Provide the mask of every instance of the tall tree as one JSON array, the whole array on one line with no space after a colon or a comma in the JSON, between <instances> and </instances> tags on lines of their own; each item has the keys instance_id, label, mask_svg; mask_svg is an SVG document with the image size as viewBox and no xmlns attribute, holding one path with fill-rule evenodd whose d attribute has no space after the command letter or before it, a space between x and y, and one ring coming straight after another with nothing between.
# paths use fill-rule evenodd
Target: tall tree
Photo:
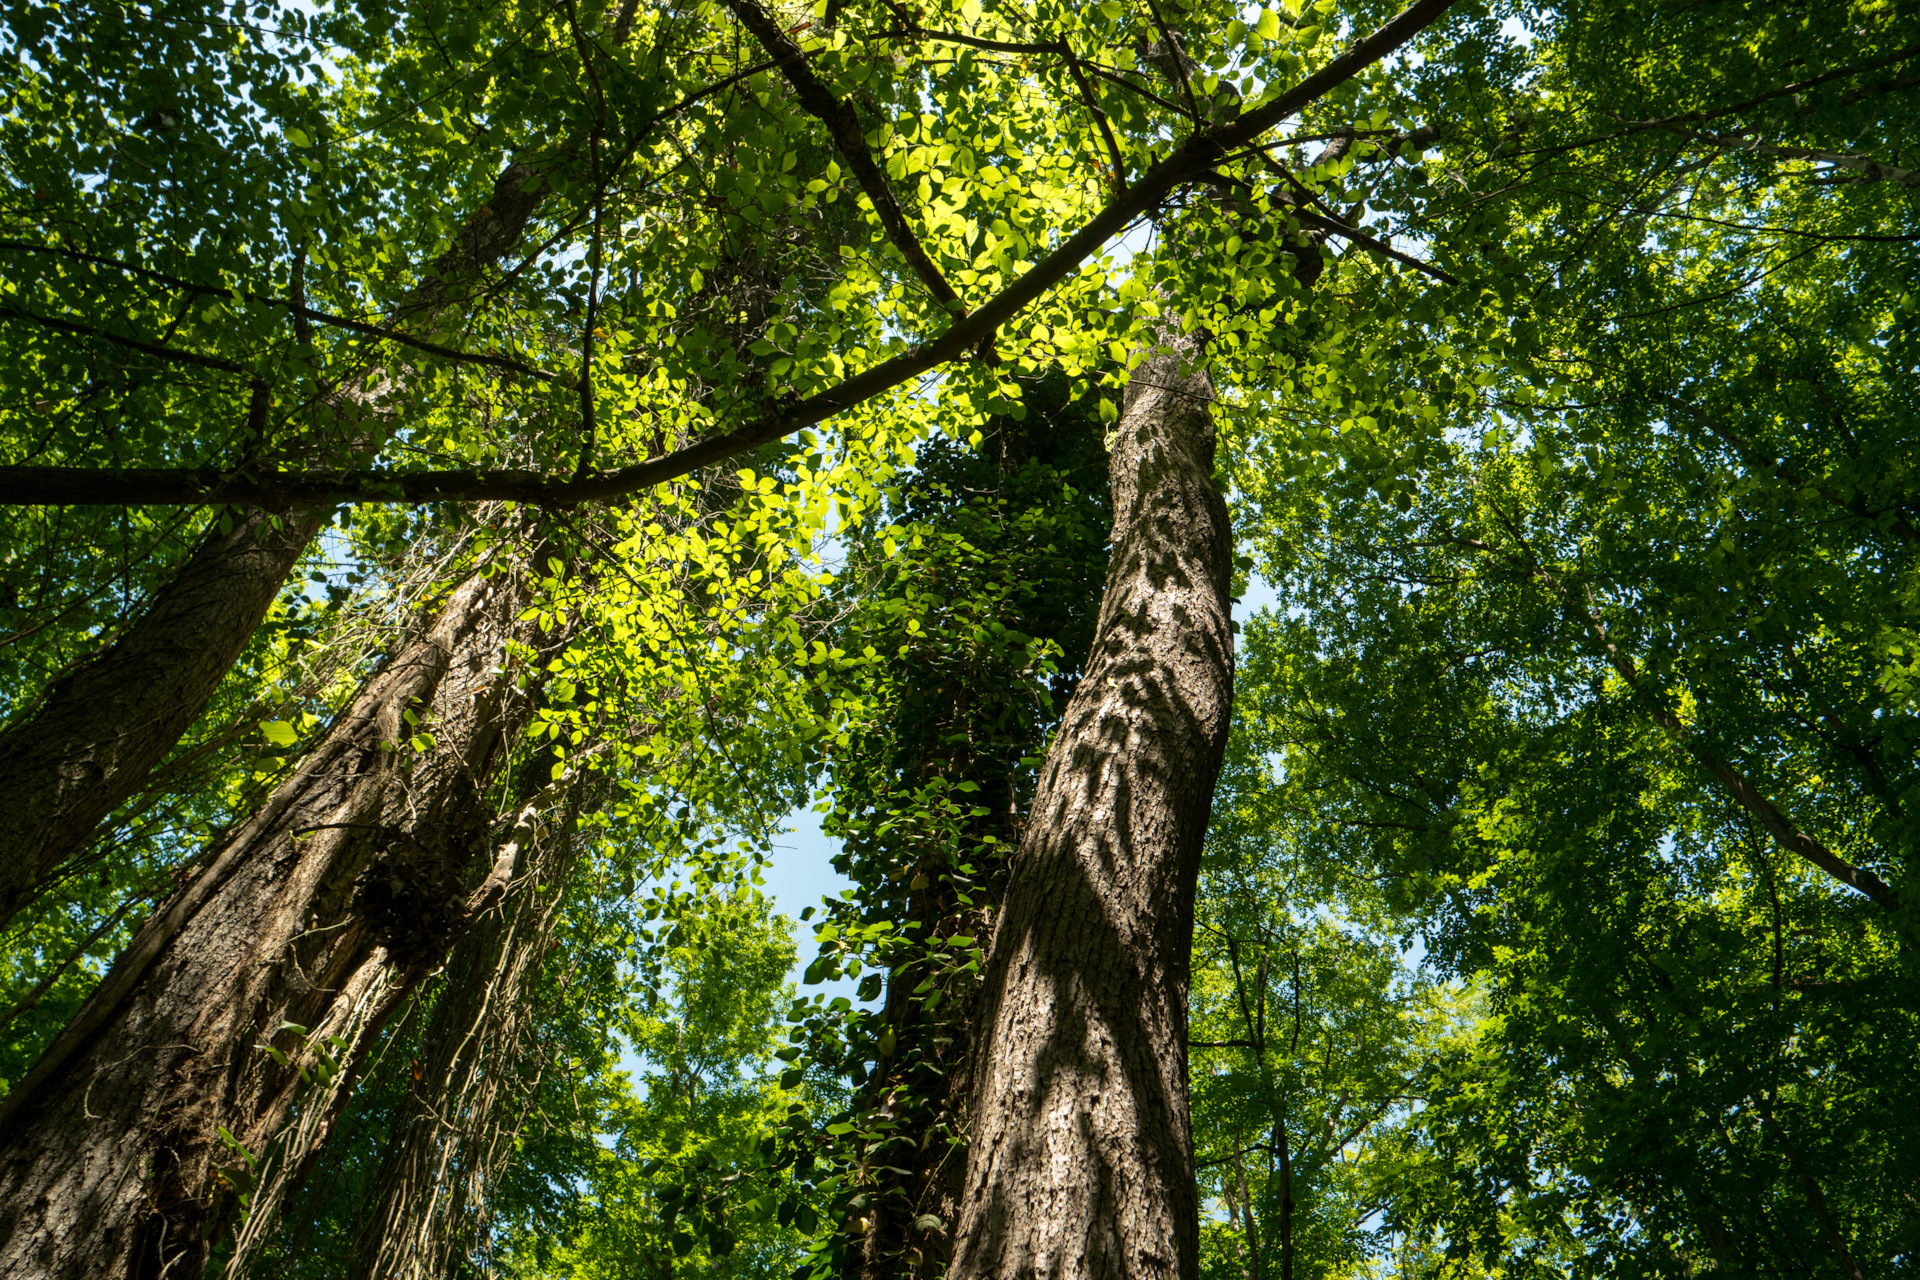
<instances>
[{"instance_id":1,"label":"tall tree","mask_svg":"<svg viewBox=\"0 0 1920 1280\"><path fill-rule=\"evenodd\" d=\"M1197 1262L1198 1221L1186 1100L1186 985L1200 847L1226 738L1233 681L1228 599L1233 542L1224 503L1213 483L1212 387L1192 343L1176 340L1136 370L1111 449L1114 542L1091 657L1047 757L995 932L976 1056L974 1120L954 1252L954 1274L1191 1275Z\"/></svg>"},{"instance_id":2,"label":"tall tree","mask_svg":"<svg viewBox=\"0 0 1920 1280\"><path fill-rule=\"evenodd\" d=\"M796 1005L796 1081L824 1071L852 1085L847 1106L796 1113L785 1127L774 1176L784 1180L787 1216L804 1204L825 1210L815 1265L847 1276L937 1275L948 1265L947 1234L958 1204L972 1098L971 1065L983 943L1005 892L1008 863L1031 800L1035 766L1090 641L1108 530L1102 422L1057 370L1023 385L1024 419L998 414L984 425L980 447L942 440L927 441L874 524L847 532L852 550L829 598L836 617L822 642L864 661L816 672L815 708L847 708L844 733L823 737L827 835L844 843L834 865L857 886L852 900L827 900L807 983L857 976L864 1010L819 997Z\"/></svg>"},{"instance_id":3,"label":"tall tree","mask_svg":"<svg viewBox=\"0 0 1920 1280\"><path fill-rule=\"evenodd\" d=\"M430 625L398 651L284 785L215 849L205 868L158 909L73 1021L4 1101L5 1181L0 1194L13 1208L0 1262L13 1274L81 1275L199 1268L233 1199L218 1188L219 1165L263 1161L277 1139L297 1161L321 1138L365 1045L399 999L514 876L523 831L490 848L497 815L490 792L529 700L515 686L513 648L538 637L518 620L532 589L522 570L502 562L491 572L471 572L448 592Z\"/></svg>"},{"instance_id":4,"label":"tall tree","mask_svg":"<svg viewBox=\"0 0 1920 1280\"><path fill-rule=\"evenodd\" d=\"M0 733L0 926L8 922L51 878L59 875L101 821L135 792L206 706L316 534L331 519L330 503L310 502L289 510L218 511L183 564L160 577L145 608L121 628L112 643L51 684L22 719ZM345 379L313 377L309 296L304 248L300 249L284 305L304 356L289 361L290 371L308 375L310 403L275 407L271 382L255 377L246 390L246 407L231 406L240 453L233 464L250 467L277 456L310 454L330 443L348 453L378 454L398 423L385 406L408 376L404 368L349 374ZM395 305L382 324L363 328L397 334L450 328L486 273L514 248L548 187L544 178L518 162L509 164L451 244L419 272L423 282ZM37 268L14 284L20 295L57 295L74 289L62 267L96 281L121 264L94 254L14 241L4 247ZM118 231L161 260L191 253L191 246L113 226L89 219L90 244ZM61 28L80 54L59 72L63 80L87 67L107 73L100 34ZM202 297L228 298L233 290L157 277L193 305ZM122 268L133 280L103 282L110 298L159 275L143 268ZM117 183L105 196L107 207L139 197L145 186L138 178ZM41 392L70 395L82 406L100 397L98 386L63 388L56 383ZM346 425L314 440L316 417ZM8 316L32 323L37 315L9 307ZM98 367L83 368L89 383L101 380ZM165 363L145 381L164 381ZM90 335L110 348L114 338Z\"/></svg>"}]
</instances>

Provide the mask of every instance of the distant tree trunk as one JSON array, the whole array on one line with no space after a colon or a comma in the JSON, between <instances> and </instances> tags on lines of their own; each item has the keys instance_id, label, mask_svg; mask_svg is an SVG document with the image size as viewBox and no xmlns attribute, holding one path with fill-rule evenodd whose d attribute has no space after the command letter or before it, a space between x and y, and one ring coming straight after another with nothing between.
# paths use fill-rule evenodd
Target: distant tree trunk
<instances>
[{"instance_id":1,"label":"distant tree trunk","mask_svg":"<svg viewBox=\"0 0 1920 1280\"><path fill-rule=\"evenodd\" d=\"M177 574L161 586L149 609L106 650L54 684L28 720L0 734L0 926L12 918L108 814L133 795L200 713L266 614L276 593L324 518L319 511L300 511L277 518L255 511L224 534L211 528Z\"/></svg>"},{"instance_id":2,"label":"distant tree trunk","mask_svg":"<svg viewBox=\"0 0 1920 1280\"><path fill-rule=\"evenodd\" d=\"M440 963L464 928L495 901L513 873L517 844L490 851L505 744L529 708L509 641L537 640L518 619L529 596L522 576L506 571L472 576L452 591L429 630L403 643L285 783L222 841L205 867L153 915L74 1020L0 1106L0 1277L60 1280L113 1276L192 1277L239 1204L227 1185L245 1191L276 1166L301 1160L324 1136L371 1035L418 977Z\"/></svg>"},{"instance_id":3,"label":"distant tree trunk","mask_svg":"<svg viewBox=\"0 0 1920 1280\"><path fill-rule=\"evenodd\" d=\"M1113 548L1093 653L1048 756L993 941L975 1069L974 1123L951 1278L1192 1278L1197 1272L1198 1213L1187 1102L1186 1019L1194 897L1201 847L1228 731L1233 667L1229 614L1231 539L1225 505L1213 479L1212 389L1196 344L1176 340L1136 370L1112 447Z\"/></svg>"},{"instance_id":4,"label":"distant tree trunk","mask_svg":"<svg viewBox=\"0 0 1920 1280\"><path fill-rule=\"evenodd\" d=\"M1274 1137L1279 1150L1279 1172L1281 1183L1281 1280L1293 1280L1295 1256L1294 1231L1294 1188L1290 1154L1290 1136L1283 1116L1281 1122L1274 1127Z\"/></svg>"}]
</instances>

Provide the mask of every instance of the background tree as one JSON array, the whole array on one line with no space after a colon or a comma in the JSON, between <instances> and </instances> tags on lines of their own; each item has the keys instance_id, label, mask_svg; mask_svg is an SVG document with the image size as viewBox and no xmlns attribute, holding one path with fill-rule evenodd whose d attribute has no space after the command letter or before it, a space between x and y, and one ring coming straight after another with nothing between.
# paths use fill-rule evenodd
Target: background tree
<instances>
[{"instance_id":1,"label":"background tree","mask_svg":"<svg viewBox=\"0 0 1920 1280\"><path fill-rule=\"evenodd\" d=\"M1493 1014L1466 1053L1437 1059L1416 1129L1439 1163L1412 1174L1392 1218L1439 1257L1560 1272L1796 1269L1859 1276L1889 1268L1907 1246L1901 1172L1872 1153L1907 1144L1912 1118L1880 1085L1903 1072L1911 930L1903 904L1913 864L1903 819L1911 710L1903 671L1913 544L1903 522L1912 361L1895 280L1910 274L1912 202L1854 148L1909 114L1894 20L1837 23L1816 67L1803 61L1818 14L1755 15L1736 54L1725 29L1662 9L1660 25L1632 24L1595 9L1556 14L1535 33L1544 99L1510 126L1510 150L1443 147L1424 177L1448 180L1493 236L1477 270L1539 317L1513 330L1535 348L1553 400L1516 386L1458 436L1414 503L1374 501L1360 471L1250 466L1241 472L1269 530L1262 543L1290 614L1260 630L1275 718L1292 726L1289 769L1324 827L1321 857L1387 877L1449 972L1488 981ZM1662 71L1683 57L1713 71L1689 80ZM1838 1027L1876 1027L1871 1050Z\"/></svg>"},{"instance_id":2,"label":"background tree","mask_svg":"<svg viewBox=\"0 0 1920 1280\"><path fill-rule=\"evenodd\" d=\"M864 1010L820 995L796 1005L796 1079L810 1068L832 1072L852 1090L846 1107L797 1116L782 1138L781 1170L808 1161L782 1203L781 1214L822 1213L816 1265L855 1275L933 1274L943 1270L964 1166L981 956L1031 798L1039 751L1077 677L1075 654L1088 645L1108 519L1099 415L1070 398L1067 379L1057 371L1023 386L1023 417L990 418L977 448L934 439L919 449L915 469L870 524L848 531L848 559L831 599L838 615L821 645L867 661L817 674L816 714L840 707L842 731L819 742L829 810L822 828L844 844L835 866L857 885L852 901L827 902L808 983L858 975Z\"/></svg>"}]
</instances>

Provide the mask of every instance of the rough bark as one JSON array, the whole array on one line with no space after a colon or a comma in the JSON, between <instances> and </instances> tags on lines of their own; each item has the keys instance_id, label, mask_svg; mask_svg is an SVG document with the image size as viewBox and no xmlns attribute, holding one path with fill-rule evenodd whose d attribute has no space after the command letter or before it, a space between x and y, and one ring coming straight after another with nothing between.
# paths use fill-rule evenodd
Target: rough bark
<instances>
[{"instance_id":1,"label":"rough bark","mask_svg":"<svg viewBox=\"0 0 1920 1280\"><path fill-rule=\"evenodd\" d=\"M78 1015L0 1106L0 1277L193 1276L238 1204L226 1185L245 1187L276 1162L296 1161L325 1135L364 1047L410 985L443 957L468 923L493 902L512 873L514 845L489 849L497 801L488 795L513 727L527 712L508 641L523 640L524 580L509 572L471 577L451 593L431 628L404 643L290 778L223 840L201 872L153 915ZM436 740L416 751L411 710Z\"/></svg>"},{"instance_id":2,"label":"rough bark","mask_svg":"<svg viewBox=\"0 0 1920 1280\"><path fill-rule=\"evenodd\" d=\"M538 1010L532 994L564 903L564 887L576 853L568 820L540 833L533 818L550 804L537 802L524 807L519 835L525 849L512 894L464 936L447 967L445 985L433 1009L402 1120L384 1154L369 1208L347 1275L350 1280L426 1280L458 1273L456 1259L485 1237L490 1191L514 1148L540 1073L527 1067Z\"/></svg>"},{"instance_id":3,"label":"rough bark","mask_svg":"<svg viewBox=\"0 0 1920 1280\"><path fill-rule=\"evenodd\" d=\"M1136 371L1112 447L1113 549L1092 656L1049 752L993 942L975 1071L974 1126L950 1277L1189 1279L1197 1273L1198 1223L1186 1081L1187 983L1199 856L1229 724L1233 661L1228 602L1232 547L1226 508L1213 479L1212 386L1191 345L1177 342Z\"/></svg>"},{"instance_id":4,"label":"rough bark","mask_svg":"<svg viewBox=\"0 0 1920 1280\"><path fill-rule=\"evenodd\" d=\"M321 512L308 510L277 518L255 511L224 534L212 528L176 575L162 586L151 605L108 649L54 684L29 719L0 734L0 926L12 918L107 815L129 798L195 720L258 626L280 586L321 523Z\"/></svg>"},{"instance_id":5,"label":"rough bark","mask_svg":"<svg viewBox=\"0 0 1920 1280\"><path fill-rule=\"evenodd\" d=\"M840 828L847 873L864 882L884 876L905 887L905 905L884 890L865 903L862 921L886 920L915 944L890 962L880 1020L893 1042L856 1092L846 1118L877 1136L830 1143L855 1171L849 1188L864 1199L849 1225L857 1229L838 1261L841 1280L902 1280L944 1275L951 1257L947 1227L956 1221L966 1164L964 1137L971 1129L973 1043L982 986L980 977L952 968L951 939L989 939L1029 804L1032 779L1015 762L1042 754L1051 729L1026 702L1025 648L956 655L930 639L931 653L917 651L904 663L884 754L838 760L831 775L834 790L872 805L868 818ZM1004 602L995 619L1021 634L1083 657L1090 647L1106 560L1105 485L1090 472L1105 469L1104 426L1089 406L1069 400L1064 378L1028 389L1026 420L992 425L983 455L994 457L992 481L976 473L976 499L990 495L997 518L1016 528L1036 516L1047 520L1047 556L967 524L985 509L970 502L946 516L992 564L987 578L1035 593L1027 603ZM961 872L910 823L892 822L901 800L931 776L972 784L953 847L967 850ZM903 571L917 582L934 581L955 599L985 586L935 559ZM1065 706L1079 675L1077 669L1052 677L1053 705ZM1074 497L1030 480L1036 466L1073 481ZM857 631L841 643L854 650L866 642ZM884 652L893 642L870 637ZM930 1003L928 981L941 993ZM822 1114L822 1125L844 1118Z\"/></svg>"}]
</instances>

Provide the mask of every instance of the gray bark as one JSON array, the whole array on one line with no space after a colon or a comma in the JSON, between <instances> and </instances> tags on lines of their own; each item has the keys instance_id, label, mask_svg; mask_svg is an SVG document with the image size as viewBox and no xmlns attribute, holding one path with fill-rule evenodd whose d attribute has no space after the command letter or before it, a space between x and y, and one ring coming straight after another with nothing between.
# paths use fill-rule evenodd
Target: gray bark
<instances>
[{"instance_id":1,"label":"gray bark","mask_svg":"<svg viewBox=\"0 0 1920 1280\"><path fill-rule=\"evenodd\" d=\"M1212 386L1192 345L1182 342L1153 356L1135 373L1112 447L1113 549L1093 653L1049 752L993 942L975 1069L974 1127L950 1277L1189 1279L1197 1274L1198 1215L1187 1102L1186 1019L1194 893L1201 847L1228 730L1233 668L1229 613L1231 538L1225 505L1213 480Z\"/></svg>"},{"instance_id":2,"label":"gray bark","mask_svg":"<svg viewBox=\"0 0 1920 1280\"><path fill-rule=\"evenodd\" d=\"M474 575L452 592L430 629L404 643L292 776L215 849L204 870L155 913L74 1020L0 1106L0 1277L62 1280L109 1276L193 1276L237 1202L225 1188L300 1159L323 1138L364 1048L384 1018L511 878L515 844L490 851L498 796L489 797L511 732L528 710L508 641L531 639L517 617L528 597L522 578ZM425 752L410 747L411 709L437 739ZM259 1047L264 1043L287 1055L285 1065Z\"/></svg>"}]
</instances>

